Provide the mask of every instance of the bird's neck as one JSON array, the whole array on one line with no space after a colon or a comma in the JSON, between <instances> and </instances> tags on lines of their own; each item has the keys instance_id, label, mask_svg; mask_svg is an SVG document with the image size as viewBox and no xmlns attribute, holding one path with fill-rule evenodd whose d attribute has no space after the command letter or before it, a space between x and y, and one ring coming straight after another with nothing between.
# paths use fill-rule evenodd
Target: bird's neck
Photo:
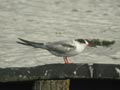
<instances>
[{"instance_id":1,"label":"bird's neck","mask_svg":"<svg viewBox=\"0 0 120 90\"><path fill-rule=\"evenodd\" d=\"M87 44L82 44L78 42L75 42L76 49L81 52L82 51L85 49L86 45Z\"/></svg>"}]
</instances>

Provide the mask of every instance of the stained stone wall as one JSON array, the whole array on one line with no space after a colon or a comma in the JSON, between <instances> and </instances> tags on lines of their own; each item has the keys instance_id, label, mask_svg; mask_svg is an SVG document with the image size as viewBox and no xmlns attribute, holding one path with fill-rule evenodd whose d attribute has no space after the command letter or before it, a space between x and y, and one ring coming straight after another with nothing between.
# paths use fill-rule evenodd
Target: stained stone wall
<instances>
[{"instance_id":1,"label":"stained stone wall","mask_svg":"<svg viewBox=\"0 0 120 90\"><path fill-rule=\"evenodd\" d=\"M87 64L67 64L69 65L61 64L47 64L49 65L44 65L35 67L23 68L0 68L0 82L9 82L18 81L16 82L23 81L28 81L45 80L59 80L68 79L66 78L71 79L119 79L120 77L120 65L106 64L95 64L91 65Z\"/></svg>"}]
</instances>

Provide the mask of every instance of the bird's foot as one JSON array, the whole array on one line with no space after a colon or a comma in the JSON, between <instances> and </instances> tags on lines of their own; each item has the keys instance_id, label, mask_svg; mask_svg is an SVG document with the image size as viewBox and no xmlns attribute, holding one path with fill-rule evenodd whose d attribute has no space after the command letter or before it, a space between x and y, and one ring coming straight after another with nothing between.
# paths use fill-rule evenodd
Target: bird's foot
<instances>
[{"instance_id":1,"label":"bird's foot","mask_svg":"<svg viewBox=\"0 0 120 90\"><path fill-rule=\"evenodd\" d=\"M70 64L69 59L68 61L67 57L64 57L64 64Z\"/></svg>"}]
</instances>

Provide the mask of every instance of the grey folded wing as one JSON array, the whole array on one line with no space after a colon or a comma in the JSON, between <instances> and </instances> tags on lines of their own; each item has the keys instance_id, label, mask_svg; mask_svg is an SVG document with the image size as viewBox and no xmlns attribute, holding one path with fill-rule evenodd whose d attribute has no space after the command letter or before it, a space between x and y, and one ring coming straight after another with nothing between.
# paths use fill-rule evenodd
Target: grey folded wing
<instances>
[{"instance_id":1,"label":"grey folded wing","mask_svg":"<svg viewBox=\"0 0 120 90\"><path fill-rule=\"evenodd\" d=\"M72 51L70 50L74 50L76 47L71 43L73 42L62 41L61 42L49 43L46 44L46 46L47 50L52 51L59 53L63 53L62 54Z\"/></svg>"}]
</instances>

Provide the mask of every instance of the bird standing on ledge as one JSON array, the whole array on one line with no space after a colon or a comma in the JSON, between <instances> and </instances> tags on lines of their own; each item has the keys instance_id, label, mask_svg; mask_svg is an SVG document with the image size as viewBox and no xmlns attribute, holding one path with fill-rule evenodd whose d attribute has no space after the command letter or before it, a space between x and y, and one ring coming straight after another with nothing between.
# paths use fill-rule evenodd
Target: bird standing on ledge
<instances>
[{"instance_id":1,"label":"bird standing on ledge","mask_svg":"<svg viewBox=\"0 0 120 90\"><path fill-rule=\"evenodd\" d=\"M54 55L59 57L63 57L64 61L65 64L69 64L69 61L67 57L69 57L77 55L84 50L86 46L89 46L89 44L87 40L83 39L68 40L66 40L54 42L39 43L26 40L19 38L17 38L23 42L17 42L17 43L25 45L34 47L35 48L40 48L48 50L48 51Z\"/></svg>"}]
</instances>

